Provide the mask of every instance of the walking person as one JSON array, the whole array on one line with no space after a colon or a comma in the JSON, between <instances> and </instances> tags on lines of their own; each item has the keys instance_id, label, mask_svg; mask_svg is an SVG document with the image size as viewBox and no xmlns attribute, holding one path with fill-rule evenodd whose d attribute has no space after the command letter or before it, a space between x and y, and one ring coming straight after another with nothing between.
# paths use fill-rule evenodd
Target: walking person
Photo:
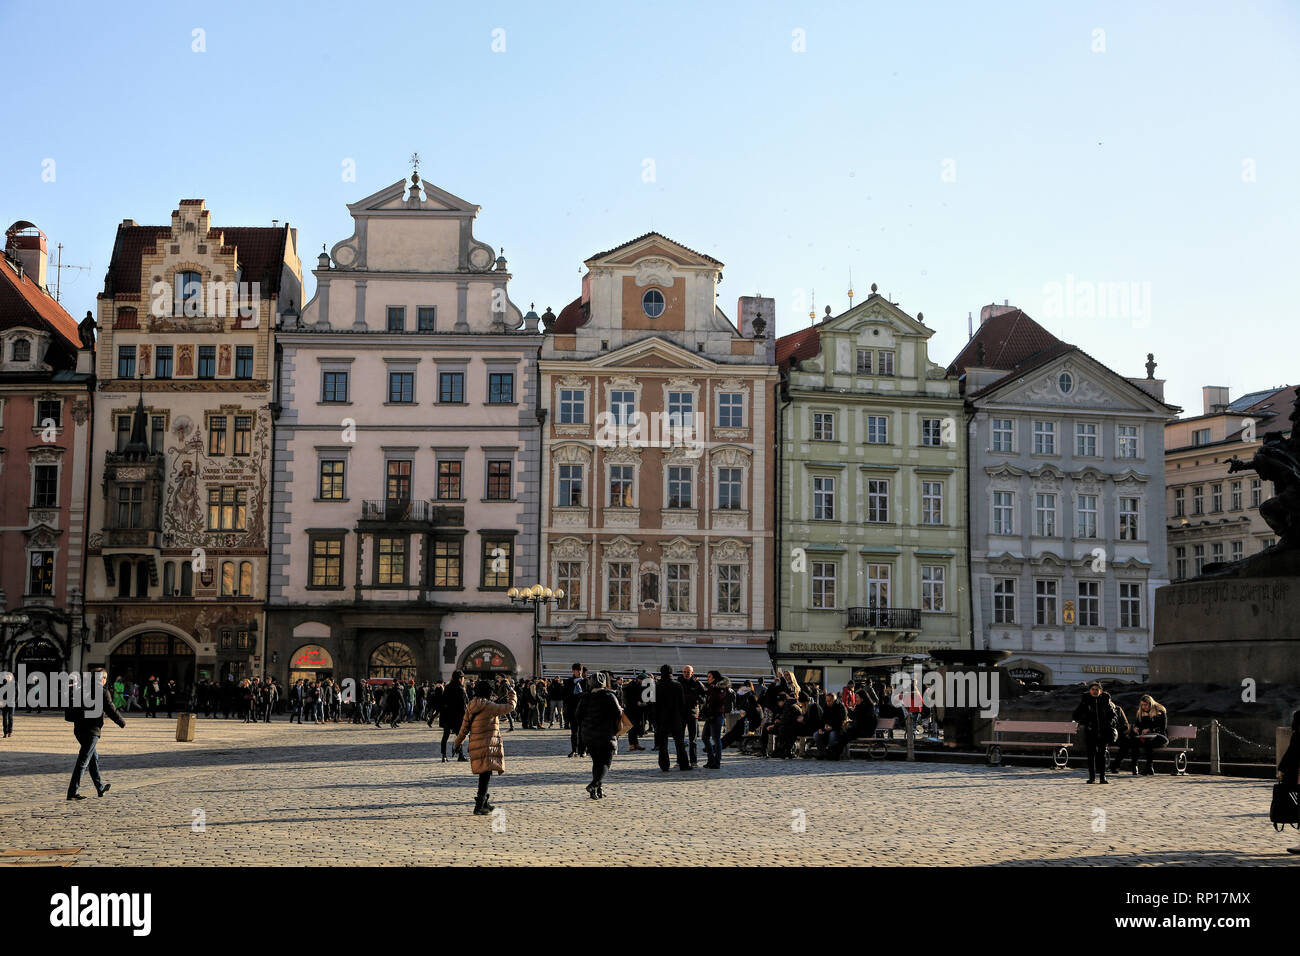
<instances>
[{"instance_id":1,"label":"walking person","mask_svg":"<svg viewBox=\"0 0 1300 956\"><path fill-rule=\"evenodd\" d=\"M592 762L592 778L586 789L592 799L603 799L603 780L611 765L616 749L620 723L623 713L616 694L609 688L609 679L606 673L598 672L590 678L591 690L580 699L575 711L575 719L581 726L582 739Z\"/></svg>"},{"instance_id":2,"label":"walking person","mask_svg":"<svg viewBox=\"0 0 1300 956\"><path fill-rule=\"evenodd\" d=\"M430 690L426 702L426 724L431 729L435 719L440 711L444 689L443 681L439 679Z\"/></svg>"},{"instance_id":3,"label":"walking person","mask_svg":"<svg viewBox=\"0 0 1300 956\"><path fill-rule=\"evenodd\" d=\"M447 762L447 743L449 736L460 729L466 712L468 703L465 691L463 673L457 670L452 673L451 681L443 690L440 707L439 725L443 732L440 748L442 761ZM457 744L452 751L459 761L466 761L466 756Z\"/></svg>"},{"instance_id":4,"label":"walking person","mask_svg":"<svg viewBox=\"0 0 1300 956\"><path fill-rule=\"evenodd\" d=\"M1289 745L1278 764L1278 777L1281 782L1292 788L1300 787L1300 709L1293 714L1291 725L1291 735ZM1287 848L1287 852L1293 854L1300 854L1300 845Z\"/></svg>"},{"instance_id":5,"label":"walking person","mask_svg":"<svg viewBox=\"0 0 1300 956\"><path fill-rule=\"evenodd\" d=\"M456 751L460 752L464 740L468 736L471 771L479 776L474 815L487 815L495 808L488 802L490 781L493 773L504 773L504 750L497 718L510 714L515 708L517 700L513 687L506 686L506 701L498 703L491 699L493 691L491 681L479 680L475 687L475 697L467 706L455 744Z\"/></svg>"},{"instance_id":6,"label":"walking person","mask_svg":"<svg viewBox=\"0 0 1300 956\"><path fill-rule=\"evenodd\" d=\"M645 705L642 696L648 676L645 672L639 672L636 677L623 686L623 706L632 724L628 733L629 751L641 751L647 749L639 743L639 737L645 733L644 716Z\"/></svg>"},{"instance_id":7,"label":"walking person","mask_svg":"<svg viewBox=\"0 0 1300 956\"><path fill-rule=\"evenodd\" d=\"M727 714L731 711L735 698L728 679L715 670L710 670L707 674L706 694L703 705L703 721L702 736L706 758L705 769L720 769L723 729Z\"/></svg>"},{"instance_id":8,"label":"walking person","mask_svg":"<svg viewBox=\"0 0 1300 956\"><path fill-rule=\"evenodd\" d=\"M81 800L86 798L79 792L83 773L87 769L98 796L102 797L112 786L102 780L100 773L97 750L105 715L121 728L125 730L125 721L114 706L110 695L104 688L107 682L107 673L101 668L92 668L91 679L99 683L96 692L100 701L99 713L91 716L83 705L74 705L68 708L64 718L73 723L73 733L80 747L67 792L67 800Z\"/></svg>"},{"instance_id":9,"label":"walking person","mask_svg":"<svg viewBox=\"0 0 1300 956\"><path fill-rule=\"evenodd\" d=\"M580 729L574 717L577 705L582 694L586 692L586 683L583 675L584 669L582 664L576 662L571 668L572 676L566 679L564 684L563 709L565 721L570 730L571 750L569 757L579 756L582 749Z\"/></svg>"},{"instance_id":10,"label":"walking person","mask_svg":"<svg viewBox=\"0 0 1300 956\"><path fill-rule=\"evenodd\" d=\"M673 679L671 667L665 663L660 670L660 677L655 690L655 743L661 770L667 773L670 769L667 743L670 738L675 748L679 769L683 771L693 770L685 744L684 733L687 710L682 685Z\"/></svg>"},{"instance_id":11,"label":"walking person","mask_svg":"<svg viewBox=\"0 0 1300 956\"><path fill-rule=\"evenodd\" d=\"M1084 728L1089 777L1086 782L1106 784L1107 747L1114 742L1117 720L1110 695L1104 691L1099 682L1092 682L1072 715L1073 720Z\"/></svg>"},{"instance_id":12,"label":"walking person","mask_svg":"<svg viewBox=\"0 0 1300 956\"><path fill-rule=\"evenodd\" d=\"M0 676L0 725L2 725L2 737L6 739L12 737L13 727L13 717L17 698L16 693L17 689L13 674L9 672L2 672Z\"/></svg>"}]
</instances>

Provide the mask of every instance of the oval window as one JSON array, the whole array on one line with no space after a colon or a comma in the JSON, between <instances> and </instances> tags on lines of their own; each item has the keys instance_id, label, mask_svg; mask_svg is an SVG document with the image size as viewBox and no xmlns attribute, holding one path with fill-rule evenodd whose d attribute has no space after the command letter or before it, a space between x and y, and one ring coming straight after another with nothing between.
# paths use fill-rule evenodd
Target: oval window
<instances>
[{"instance_id":1,"label":"oval window","mask_svg":"<svg viewBox=\"0 0 1300 956\"><path fill-rule=\"evenodd\" d=\"M1062 372L1058 379L1058 385L1061 392L1067 394L1071 392L1073 387L1073 380L1072 375L1068 372Z\"/></svg>"},{"instance_id":2,"label":"oval window","mask_svg":"<svg viewBox=\"0 0 1300 956\"><path fill-rule=\"evenodd\" d=\"M665 307L665 299L662 293L658 290L654 289L650 289L643 295L642 304L644 313L650 318L656 318L663 314Z\"/></svg>"}]
</instances>

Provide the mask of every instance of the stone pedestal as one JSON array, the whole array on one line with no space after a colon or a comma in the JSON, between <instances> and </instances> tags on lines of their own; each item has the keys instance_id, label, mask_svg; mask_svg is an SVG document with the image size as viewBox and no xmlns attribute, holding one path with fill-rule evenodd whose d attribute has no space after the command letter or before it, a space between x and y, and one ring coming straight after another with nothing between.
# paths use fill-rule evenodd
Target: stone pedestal
<instances>
[{"instance_id":1,"label":"stone pedestal","mask_svg":"<svg viewBox=\"0 0 1300 956\"><path fill-rule=\"evenodd\" d=\"M1258 683L1300 684L1300 576L1277 576L1203 578L1159 588L1155 596L1154 646L1149 657L1152 683L1238 683L1249 677Z\"/></svg>"}]
</instances>

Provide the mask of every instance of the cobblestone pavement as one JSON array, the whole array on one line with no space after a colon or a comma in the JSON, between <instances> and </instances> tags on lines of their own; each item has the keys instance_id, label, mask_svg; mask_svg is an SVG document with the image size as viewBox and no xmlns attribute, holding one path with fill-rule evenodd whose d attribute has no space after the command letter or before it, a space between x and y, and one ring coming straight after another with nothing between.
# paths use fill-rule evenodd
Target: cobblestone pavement
<instances>
[{"instance_id":1,"label":"cobblestone pavement","mask_svg":"<svg viewBox=\"0 0 1300 956\"><path fill-rule=\"evenodd\" d=\"M200 718L196 742L176 743L173 720L129 716L126 730L107 725L101 747L103 771L113 790L101 800L84 780L85 802L64 800L76 745L62 717L17 714L15 736L0 743L0 866L58 862L63 865L490 864L789 864L793 855L809 864L1284 864L1296 861L1283 850L1297 841L1295 831L1277 835L1267 821L1271 781L1191 776L1119 777L1106 787L1084 785L1083 771L902 762L769 760L726 753L721 771L660 772L653 751L617 755L602 802L587 798L588 760L568 757L567 731L504 732L508 773L493 780L492 799L502 815L473 817L474 780L465 763L438 761L438 734L419 722L394 729L347 725L256 725ZM18 856L11 851L78 847L80 852L60 857Z\"/></svg>"}]
</instances>

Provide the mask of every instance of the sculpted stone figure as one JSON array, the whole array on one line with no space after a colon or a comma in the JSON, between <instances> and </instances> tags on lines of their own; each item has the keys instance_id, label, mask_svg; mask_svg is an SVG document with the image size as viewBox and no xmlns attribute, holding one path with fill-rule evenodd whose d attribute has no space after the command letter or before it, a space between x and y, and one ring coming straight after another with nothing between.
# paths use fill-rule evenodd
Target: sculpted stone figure
<instances>
[{"instance_id":1,"label":"sculpted stone figure","mask_svg":"<svg viewBox=\"0 0 1300 956\"><path fill-rule=\"evenodd\" d=\"M1295 427L1300 420L1300 388L1297 388L1294 407L1289 418L1292 426L1289 437L1278 431L1266 433L1261 447L1248 463L1234 456L1229 461L1229 473L1252 469L1263 479L1273 482L1275 495L1261 503L1259 510L1261 516L1278 537L1277 550L1290 550L1300 548L1300 431Z\"/></svg>"}]
</instances>

